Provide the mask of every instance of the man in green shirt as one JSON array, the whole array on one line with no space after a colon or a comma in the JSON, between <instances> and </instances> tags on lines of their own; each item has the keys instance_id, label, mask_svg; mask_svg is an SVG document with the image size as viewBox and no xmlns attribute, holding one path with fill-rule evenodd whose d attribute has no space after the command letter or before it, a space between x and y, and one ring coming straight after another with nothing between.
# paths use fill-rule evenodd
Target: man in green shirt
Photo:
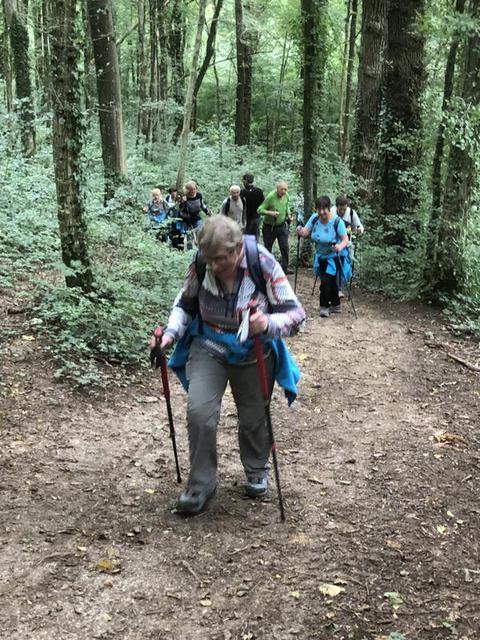
<instances>
[{"instance_id":1,"label":"man in green shirt","mask_svg":"<svg viewBox=\"0 0 480 640\"><path fill-rule=\"evenodd\" d=\"M268 251L272 251L272 249L275 239L277 239L281 254L281 265L285 273L290 274L294 272L288 269L289 257L289 247L288 243L289 233L289 229L287 219L290 213L290 208L288 192L288 183L281 181L276 184L276 190L270 192L257 210L263 219L263 239L264 245Z\"/></svg>"}]
</instances>

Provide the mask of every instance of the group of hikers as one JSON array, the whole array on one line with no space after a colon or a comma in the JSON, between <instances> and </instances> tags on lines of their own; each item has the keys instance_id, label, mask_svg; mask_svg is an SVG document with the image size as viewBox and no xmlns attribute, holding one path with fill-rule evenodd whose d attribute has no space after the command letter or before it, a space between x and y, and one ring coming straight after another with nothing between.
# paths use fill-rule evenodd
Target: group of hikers
<instances>
[{"instance_id":1,"label":"group of hikers","mask_svg":"<svg viewBox=\"0 0 480 640\"><path fill-rule=\"evenodd\" d=\"M305 321L305 312L289 281L289 227L292 215L286 182L280 181L266 197L254 183L254 176L248 172L243 179L244 188L232 184L229 195L223 202L218 215L212 216L194 182L187 183L183 196L170 192L161 213L163 223L175 206L181 222L195 232L198 251L188 270L182 287L175 300L165 330L156 330L151 342L152 363L162 367L162 377L166 400L170 399L164 354L175 344L168 366L177 374L188 394L187 419L190 459L190 469L187 484L177 501L176 511L187 516L202 512L217 489L217 432L223 395L229 382L238 413L238 433L240 456L246 479L243 486L247 497L254 498L265 495L268 485L270 453L273 460L281 514L283 509L273 433L270 416L270 398L275 381L283 389L290 405L296 396L299 371L288 350L283 338L295 335ZM340 288L351 277L351 233L363 233L363 225L346 197L340 195L334 208L326 195L316 200L316 210L305 223L297 214L297 239L311 237L315 247L315 271L320 279L320 317L340 312ZM155 215L155 206L163 199L155 189L148 210L149 216ZM180 480L171 408L167 404L178 475ZM281 260L279 264L271 252L275 239L279 245ZM258 242L259 228L262 219L263 245Z\"/></svg>"}]
</instances>

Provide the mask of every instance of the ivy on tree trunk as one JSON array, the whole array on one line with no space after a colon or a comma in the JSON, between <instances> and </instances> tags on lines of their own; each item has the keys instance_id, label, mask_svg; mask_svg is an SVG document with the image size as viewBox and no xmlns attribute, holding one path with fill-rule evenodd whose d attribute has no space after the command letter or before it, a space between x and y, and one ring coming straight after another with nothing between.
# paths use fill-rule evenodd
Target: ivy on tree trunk
<instances>
[{"instance_id":1,"label":"ivy on tree trunk","mask_svg":"<svg viewBox=\"0 0 480 640\"><path fill-rule=\"evenodd\" d=\"M65 278L68 287L79 287L86 293L92 290L93 276L88 255L83 201L81 193L81 164L80 159L83 140L84 124L80 98L82 89L80 72L79 22L79 0L57 0L52 15L52 50L51 63L52 67L53 137L53 153L62 259L67 269Z\"/></svg>"}]
</instances>

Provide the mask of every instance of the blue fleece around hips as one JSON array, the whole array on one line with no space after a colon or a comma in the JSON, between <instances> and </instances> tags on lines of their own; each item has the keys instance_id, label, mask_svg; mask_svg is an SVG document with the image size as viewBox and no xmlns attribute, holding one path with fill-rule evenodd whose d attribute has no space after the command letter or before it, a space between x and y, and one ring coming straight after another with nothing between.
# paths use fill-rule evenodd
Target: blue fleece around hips
<instances>
[{"instance_id":1,"label":"blue fleece around hips","mask_svg":"<svg viewBox=\"0 0 480 640\"><path fill-rule=\"evenodd\" d=\"M250 354L254 346L254 341L251 337L244 344L239 343L235 334L221 333L215 331L196 317L192 322L184 335L178 342L169 360L168 365L176 374L185 390L188 391L188 381L185 368L189 355L191 345L195 337L202 337L214 341L228 349L225 359L228 364L238 364ZM262 336L262 343L270 345L274 353L275 363L274 373L276 382L283 388L289 405L297 398L297 384L300 378L300 372L290 353L283 339L274 340Z\"/></svg>"}]
</instances>

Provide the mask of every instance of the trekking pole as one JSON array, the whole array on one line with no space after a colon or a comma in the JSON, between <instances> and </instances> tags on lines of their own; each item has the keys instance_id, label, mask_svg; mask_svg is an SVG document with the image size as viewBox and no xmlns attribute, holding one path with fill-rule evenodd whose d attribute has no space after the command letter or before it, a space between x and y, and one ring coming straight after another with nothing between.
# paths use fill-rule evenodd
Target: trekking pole
<instances>
[{"instance_id":1,"label":"trekking pole","mask_svg":"<svg viewBox=\"0 0 480 640\"><path fill-rule=\"evenodd\" d=\"M355 266L357 258L356 257L357 253L357 249L358 235L355 235L354 241L353 244L353 252L352 269L351 282L353 282L353 278Z\"/></svg>"},{"instance_id":2,"label":"trekking pole","mask_svg":"<svg viewBox=\"0 0 480 640\"><path fill-rule=\"evenodd\" d=\"M181 477L176 444L176 440L170 398L170 392L167 368L165 356L160 347L163 333L162 327L157 327L154 332L155 346L151 351L151 365L161 369L161 375L164 394L166 403L169 426L176 468L177 477L177 481L179 484L182 482Z\"/></svg>"},{"instance_id":3,"label":"trekking pole","mask_svg":"<svg viewBox=\"0 0 480 640\"><path fill-rule=\"evenodd\" d=\"M348 297L348 299L352 307L352 309L354 313L355 319L358 319L358 317L353 301L350 282L348 282L345 276L341 256L338 256L338 260L340 267L342 277L344 282L347 289Z\"/></svg>"},{"instance_id":4,"label":"trekking pole","mask_svg":"<svg viewBox=\"0 0 480 640\"><path fill-rule=\"evenodd\" d=\"M298 268L299 264L300 246L300 236L297 236L297 241L296 262L295 266L294 287L294 293L296 293L297 284Z\"/></svg>"},{"instance_id":5,"label":"trekking pole","mask_svg":"<svg viewBox=\"0 0 480 640\"><path fill-rule=\"evenodd\" d=\"M312 289L311 296L313 297L316 285L318 278L318 274L316 274L315 277L314 283Z\"/></svg>"},{"instance_id":6,"label":"trekking pole","mask_svg":"<svg viewBox=\"0 0 480 640\"><path fill-rule=\"evenodd\" d=\"M263 348L259 335L255 335L254 340L255 351L257 362L261 389L265 404L265 411L267 426L270 438L272 455L279 505L280 515L281 521L285 521L285 514L281 489L278 464L276 453L276 444L274 438L270 409L270 400L269 387L266 373Z\"/></svg>"}]
</instances>

